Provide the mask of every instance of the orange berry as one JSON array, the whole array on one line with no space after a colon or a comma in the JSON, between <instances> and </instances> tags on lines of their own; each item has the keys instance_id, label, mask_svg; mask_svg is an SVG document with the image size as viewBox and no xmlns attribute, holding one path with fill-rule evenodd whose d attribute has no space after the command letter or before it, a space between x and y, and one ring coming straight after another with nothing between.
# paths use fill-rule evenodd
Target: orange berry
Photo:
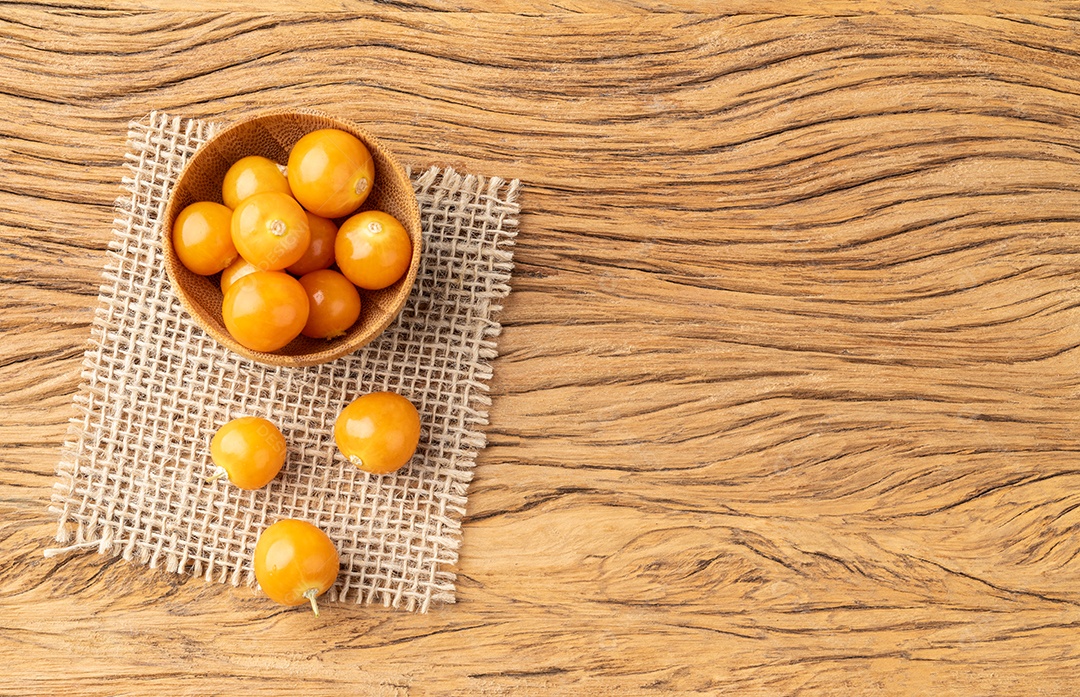
<instances>
[{"instance_id":1,"label":"orange berry","mask_svg":"<svg viewBox=\"0 0 1080 697\"><path fill-rule=\"evenodd\" d=\"M285 273L259 271L243 277L233 283L224 294L222 313L226 327L233 338L248 349L265 352L272 352L282 348L298 336L306 324L309 312L307 293L297 280Z\"/></svg>"},{"instance_id":2,"label":"orange berry","mask_svg":"<svg viewBox=\"0 0 1080 697\"><path fill-rule=\"evenodd\" d=\"M337 129L322 129L304 135L293 147L289 156L287 170L289 184L294 196L308 211L325 218L340 218L353 212L368 198L374 183L375 169L371 154L363 143L353 135Z\"/></svg>"},{"instance_id":3,"label":"orange berry","mask_svg":"<svg viewBox=\"0 0 1080 697\"><path fill-rule=\"evenodd\" d=\"M419 443L420 431L419 413L409 400L393 392L377 392L361 396L343 409L335 422L334 435L338 448L347 459L363 471L380 474L396 471L411 459Z\"/></svg>"},{"instance_id":4,"label":"orange berry","mask_svg":"<svg viewBox=\"0 0 1080 697\"><path fill-rule=\"evenodd\" d=\"M218 203L204 201L192 204L183 209L177 217L173 226L172 237L173 247L184 266L194 273L201 275L211 275L220 271L230 265L237 257L237 250L232 240L230 229L232 210Z\"/></svg>"},{"instance_id":5,"label":"orange berry","mask_svg":"<svg viewBox=\"0 0 1080 697\"><path fill-rule=\"evenodd\" d=\"M334 264L334 247L338 228L332 221L305 211L308 220L310 233L310 242L303 255L298 261L287 267L287 271L298 277L314 271L328 268Z\"/></svg>"},{"instance_id":6,"label":"orange berry","mask_svg":"<svg viewBox=\"0 0 1080 697\"><path fill-rule=\"evenodd\" d=\"M356 285L367 290L377 290L390 286L405 275L411 263L412 243L406 230L398 220L386 213L375 211L364 211L351 217L341 225L335 244L335 256L338 267L347 278Z\"/></svg>"},{"instance_id":7,"label":"orange berry","mask_svg":"<svg viewBox=\"0 0 1080 697\"><path fill-rule=\"evenodd\" d=\"M340 559L336 548L330 539L323 531L307 522L286 518L275 523L262 532L255 546L253 564L256 578L263 591L274 601L284 605L293 606L309 602L317 617L319 613L316 597L324 593L334 584L340 569Z\"/></svg>"},{"instance_id":8,"label":"orange berry","mask_svg":"<svg viewBox=\"0 0 1080 697\"><path fill-rule=\"evenodd\" d=\"M282 167L267 158L259 156L248 156L237 161L227 171L223 181L222 192L223 201L229 208L234 209L245 199L258 193L277 192L292 196L290 188Z\"/></svg>"},{"instance_id":9,"label":"orange berry","mask_svg":"<svg viewBox=\"0 0 1080 697\"><path fill-rule=\"evenodd\" d=\"M231 235L237 251L252 264L265 271L281 270L298 261L304 254L310 241L310 232L307 217L300 205L288 195L277 192L254 194L243 200L233 212L231 222Z\"/></svg>"},{"instance_id":10,"label":"orange berry","mask_svg":"<svg viewBox=\"0 0 1080 697\"><path fill-rule=\"evenodd\" d=\"M223 295L228 289L228 288L240 278L261 270L242 257L238 256L234 262L221 273L220 285Z\"/></svg>"},{"instance_id":11,"label":"orange berry","mask_svg":"<svg viewBox=\"0 0 1080 697\"><path fill-rule=\"evenodd\" d=\"M333 338L344 334L359 318L361 310L361 298L355 286L341 274L334 270L322 269L302 276L299 281L307 293L310 310L308 320L301 334L313 338Z\"/></svg>"},{"instance_id":12,"label":"orange berry","mask_svg":"<svg viewBox=\"0 0 1080 697\"><path fill-rule=\"evenodd\" d=\"M229 482L242 489L251 490L263 487L276 476L285 462L286 452L286 441L280 430L268 420L255 417L240 417L225 424L216 432L211 441L211 457L220 472L211 479L227 475Z\"/></svg>"}]
</instances>

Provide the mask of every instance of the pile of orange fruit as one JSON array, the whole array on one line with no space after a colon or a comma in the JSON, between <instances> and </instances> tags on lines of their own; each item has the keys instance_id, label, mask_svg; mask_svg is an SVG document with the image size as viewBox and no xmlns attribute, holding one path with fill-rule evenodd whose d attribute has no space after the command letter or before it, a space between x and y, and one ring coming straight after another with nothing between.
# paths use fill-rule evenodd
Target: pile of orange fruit
<instances>
[{"instance_id":1,"label":"pile of orange fruit","mask_svg":"<svg viewBox=\"0 0 1080 697\"><path fill-rule=\"evenodd\" d=\"M343 335L361 317L362 292L387 288L404 276L409 269L413 246L404 225L388 213L372 210L359 211L375 185L375 166L368 148L354 135L338 129L320 129L304 135L291 149L286 167L258 155L247 156L234 163L223 178L221 203L202 200L182 209L173 226L172 243L180 262L193 273L208 276L220 273L223 321L230 335L245 348L263 352L276 352L301 335L317 339L331 339Z\"/></svg>"},{"instance_id":2,"label":"pile of orange fruit","mask_svg":"<svg viewBox=\"0 0 1080 697\"><path fill-rule=\"evenodd\" d=\"M179 260L191 272L205 276L220 274L223 322L231 336L246 349L263 352L277 352L301 335L316 339L332 339L346 333L361 317L362 292L388 288L408 273L413 252L410 236L402 224L387 212L361 209L375 185L375 165L369 149L354 135L338 129L320 129L304 135L290 150L286 166L255 154L233 162L222 181L221 201L199 201L184 208L174 221L171 242ZM322 530L304 520L280 519L261 533L254 550L253 566L258 583L271 599L288 605L309 604L318 615L317 597L333 586L339 571L339 555L332 541ZM334 438L342 455L361 470L376 474L394 473L414 456L420 437L420 416L410 400L389 391L363 395L341 410L334 427ZM210 481L224 479L240 489L260 489L276 479L287 458L286 436L271 422L259 417L239 417L221 426L210 441L210 455L216 470Z\"/></svg>"}]
</instances>

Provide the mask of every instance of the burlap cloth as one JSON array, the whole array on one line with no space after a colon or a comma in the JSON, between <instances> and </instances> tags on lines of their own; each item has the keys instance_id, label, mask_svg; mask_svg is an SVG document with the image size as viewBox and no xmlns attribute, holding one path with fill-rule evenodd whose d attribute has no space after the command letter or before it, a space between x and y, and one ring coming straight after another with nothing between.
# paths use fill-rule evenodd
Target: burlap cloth
<instances>
[{"instance_id":1,"label":"burlap cloth","mask_svg":"<svg viewBox=\"0 0 1080 697\"><path fill-rule=\"evenodd\" d=\"M327 598L426 611L432 603L454 602L454 572L468 487L476 453L484 447L488 385L500 327L494 317L508 292L517 223L519 183L431 168L412 177L421 209L425 246L417 283L400 317L379 338L353 355L311 368L270 368L233 355L201 331L181 309L162 268L160 225L169 191L190 155L216 130L214 124L153 113L130 127L123 189L75 406L78 411L62 454L50 510L59 516L58 547L48 555L88 549L176 572L235 585L255 583L251 555L260 531L280 518L300 518L321 527L335 541L342 559L341 575ZM376 476L360 472L337 452L331 432L339 410L361 393L391 389L411 399L422 416L421 445L411 463L394 475ZM221 480L210 484L209 440L220 425L240 415L264 416L277 424L286 436L290 452L281 474L263 490L245 492Z\"/></svg>"}]
</instances>

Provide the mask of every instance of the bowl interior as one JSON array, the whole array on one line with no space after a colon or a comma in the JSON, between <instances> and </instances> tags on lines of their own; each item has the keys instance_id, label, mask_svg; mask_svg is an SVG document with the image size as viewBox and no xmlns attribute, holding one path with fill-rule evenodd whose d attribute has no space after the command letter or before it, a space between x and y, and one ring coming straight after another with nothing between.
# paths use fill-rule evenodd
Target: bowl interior
<instances>
[{"instance_id":1,"label":"bowl interior","mask_svg":"<svg viewBox=\"0 0 1080 697\"><path fill-rule=\"evenodd\" d=\"M422 245L419 210L412 184L392 154L372 136L356 124L313 111L268 112L243 120L217 133L198 150L180 176L170 196L163 227L163 248L167 273L183 306L205 330L230 349L255 360L274 365L312 365L328 361L356 350L380 334L398 314L406 301L416 276ZM279 351L272 353L253 351L238 344L228 333L221 314L223 296L220 287L220 275L202 276L192 273L180 262L172 246L172 224L186 206L199 201L222 202L221 187L226 172L233 163L245 156L260 155L284 165L292 147L304 134L323 128L336 128L353 134L369 148L375 164L375 182L372 192L359 210L381 210L397 218L408 232L413 244L413 255L408 273L391 287L377 291L361 290L362 306L360 318L343 336L331 340L307 338L301 335Z\"/></svg>"}]
</instances>

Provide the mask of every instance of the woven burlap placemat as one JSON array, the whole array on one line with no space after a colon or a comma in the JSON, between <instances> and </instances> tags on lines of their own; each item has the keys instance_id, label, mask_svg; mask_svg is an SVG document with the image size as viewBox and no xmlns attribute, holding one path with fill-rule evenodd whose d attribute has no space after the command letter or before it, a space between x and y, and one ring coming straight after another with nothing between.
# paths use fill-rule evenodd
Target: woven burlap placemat
<instances>
[{"instance_id":1,"label":"woven burlap placemat","mask_svg":"<svg viewBox=\"0 0 1080 697\"><path fill-rule=\"evenodd\" d=\"M154 113L130 126L123 191L75 404L77 412L62 454L50 510L59 517L56 554L86 549L231 585L254 584L251 554L261 531L280 518L300 518L321 527L335 541L342 559L341 574L327 599L389 605L419 611L454 600L454 573L468 486L477 451L484 447L488 382L500 327L495 316L509 290L520 184L431 168L412 177L421 209L425 246L417 283L400 317L379 338L353 355L311 368L272 368L233 355L205 334L183 311L164 273L159 236L168 193L187 160L216 129L216 125ZM410 398L422 416L421 446L411 463L394 475L367 475L343 459L334 446L331 427L340 409L358 395L388 389ZM243 491L221 480L210 484L209 440L220 425L240 415L264 416L280 426L290 446L282 473L263 490Z\"/></svg>"}]
</instances>

